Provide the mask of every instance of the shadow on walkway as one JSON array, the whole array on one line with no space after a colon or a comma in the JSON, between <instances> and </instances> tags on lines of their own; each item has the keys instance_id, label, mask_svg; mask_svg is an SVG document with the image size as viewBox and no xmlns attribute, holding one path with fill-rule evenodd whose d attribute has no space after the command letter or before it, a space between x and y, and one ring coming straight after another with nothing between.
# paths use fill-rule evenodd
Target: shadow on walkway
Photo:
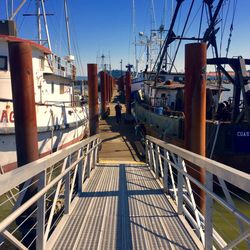
<instances>
[{"instance_id":1,"label":"shadow on walkway","mask_svg":"<svg viewBox=\"0 0 250 250\"><path fill-rule=\"evenodd\" d=\"M100 159L106 159L108 155L110 158L116 160L128 161L132 161L139 162L144 160L143 154L139 150L137 145L140 144L140 137L135 135L135 123L127 123L125 119L126 113L126 108L124 102L124 97L115 92L115 96L110 104L110 116L105 119L107 120L101 120L100 125L100 129L101 137L103 141L102 149L100 153ZM117 103L118 100L122 106L122 122L117 124L116 120L115 113L115 108L114 108Z\"/></svg>"}]
</instances>

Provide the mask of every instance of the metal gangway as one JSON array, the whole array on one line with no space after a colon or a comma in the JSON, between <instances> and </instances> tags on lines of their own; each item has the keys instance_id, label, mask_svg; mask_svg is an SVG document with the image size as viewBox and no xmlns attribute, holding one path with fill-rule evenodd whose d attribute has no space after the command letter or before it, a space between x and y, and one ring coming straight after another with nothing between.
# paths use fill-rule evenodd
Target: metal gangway
<instances>
[{"instance_id":1,"label":"metal gangway","mask_svg":"<svg viewBox=\"0 0 250 250\"><path fill-rule=\"evenodd\" d=\"M147 249L249 249L250 223L249 213L250 209L249 197L250 187L249 175L214 161L149 136L144 141L146 156L145 162L135 163L114 163L99 163L99 154L102 144L100 136L96 135L82 141L10 172L0 175L0 215L1 249ZM201 183L190 175L186 169L196 165L205 171L205 184ZM194 184L205 192L205 211L202 211L195 201Z\"/></svg>"}]
</instances>

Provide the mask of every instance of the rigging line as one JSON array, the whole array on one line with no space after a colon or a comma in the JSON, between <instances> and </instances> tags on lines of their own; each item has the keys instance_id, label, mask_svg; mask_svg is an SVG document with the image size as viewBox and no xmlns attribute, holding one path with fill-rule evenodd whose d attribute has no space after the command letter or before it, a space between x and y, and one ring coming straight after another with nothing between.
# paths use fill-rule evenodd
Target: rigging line
<instances>
[{"instance_id":1,"label":"rigging line","mask_svg":"<svg viewBox=\"0 0 250 250\"><path fill-rule=\"evenodd\" d=\"M76 58L77 70L81 76L82 74L83 76L83 71L82 71L83 69L82 68L80 56L78 53L77 45L76 44L75 40L72 40L73 44L73 48L76 53L75 52Z\"/></svg>"},{"instance_id":2,"label":"rigging line","mask_svg":"<svg viewBox=\"0 0 250 250\"><path fill-rule=\"evenodd\" d=\"M25 19L24 15L23 17L22 15L22 20L18 28L18 32L20 32ZM27 5L27 7L24 13L28 12L30 7L31 3L32 0L30 0ZM19 14L18 12L16 19L17 20L19 16ZM18 23L18 21L15 22Z\"/></svg>"},{"instance_id":3,"label":"rigging line","mask_svg":"<svg viewBox=\"0 0 250 250\"><path fill-rule=\"evenodd\" d=\"M202 4L201 4L193 17L185 33L184 32L184 37L189 31L189 30L193 24L194 21L199 13L202 6Z\"/></svg>"},{"instance_id":4,"label":"rigging line","mask_svg":"<svg viewBox=\"0 0 250 250\"><path fill-rule=\"evenodd\" d=\"M191 13L193 8L194 0L192 0L192 2L190 6L188 14L185 22L181 36L182 38L185 32L186 27L188 23ZM171 73L172 67L173 69L174 62L175 62L178 51L181 44L181 40L179 40L177 48L173 59L172 62L169 72Z\"/></svg>"},{"instance_id":5,"label":"rigging line","mask_svg":"<svg viewBox=\"0 0 250 250\"><path fill-rule=\"evenodd\" d=\"M228 55L231 42L232 35L233 29L234 20L236 12L236 11L238 0L234 0L234 4L233 11L232 21L230 27L230 31L229 35L228 42L226 50L226 58Z\"/></svg>"},{"instance_id":6,"label":"rigging line","mask_svg":"<svg viewBox=\"0 0 250 250\"><path fill-rule=\"evenodd\" d=\"M75 34L73 38L72 36L72 40L74 44L74 48L75 54L77 58L80 68L82 76L84 74L83 70L83 66L81 58L80 53L79 45L77 35L78 34L75 29L75 25L71 25L74 35ZM71 15L71 11L69 8L69 14L71 18L71 24L74 23L75 23L74 20L72 13Z\"/></svg>"},{"instance_id":7,"label":"rigging line","mask_svg":"<svg viewBox=\"0 0 250 250\"><path fill-rule=\"evenodd\" d=\"M207 20L207 24L209 27L209 19L208 14L208 10L206 7L205 10ZM214 58L214 54L213 45L211 50L212 54L213 59ZM215 64L214 67L215 68L214 71L217 72L217 69ZM216 77L217 79L217 75L216 73Z\"/></svg>"},{"instance_id":8,"label":"rigging line","mask_svg":"<svg viewBox=\"0 0 250 250\"><path fill-rule=\"evenodd\" d=\"M161 24L164 25L165 28L166 22L166 16L167 12L166 14L167 6L167 0L164 0L163 11L162 19Z\"/></svg>"},{"instance_id":9,"label":"rigging line","mask_svg":"<svg viewBox=\"0 0 250 250\"><path fill-rule=\"evenodd\" d=\"M205 4L203 1L202 6L201 14L200 21L200 22L198 34L198 38L200 38L201 28L203 19L204 11Z\"/></svg>"},{"instance_id":10,"label":"rigging line","mask_svg":"<svg viewBox=\"0 0 250 250\"><path fill-rule=\"evenodd\" d=\"M221 34L220 49L220 55L221 57L222 45L223 39L226 26L228 17L229 11L231 4L231 0L229 0L228 6L225 19L224 24L223 26L223 22L222 20L221 27L222 27L221 30ZM222 19L223 21L223 17L222 15ZM226 3L225 4L226 6Z\"/></svg>"},{"instance_id":11,"label":"rigging line","mask_svg":"<svg viewBox=\"0 0 250 250\"><path fill-rule=\"evenodd\" d=\"M155 29L156 31L156 22L155 11L154 4L154 0L151 0L151 11L152 25L151 29Z\"/></svg>"},{"instance_id":12,"label":"rigging line","mask_svg":"<svg viewBox=\"0 0 250 250\"><path fill-rule=\"evenodd\" d=\"M162 66L163 61L167 52L168 46L171 42L172 38L173 30L176 19L178 15L179 10L182 4L183 0L179 1L177 1L176 7L174 13L173 18L171 22L170 28L169 28L167 36L164 43L166 44L163 47L162 53L161 53L159 62L157 66L157 72L155 76L155 78L157 78Z\"/></svg>"}]
</instances>

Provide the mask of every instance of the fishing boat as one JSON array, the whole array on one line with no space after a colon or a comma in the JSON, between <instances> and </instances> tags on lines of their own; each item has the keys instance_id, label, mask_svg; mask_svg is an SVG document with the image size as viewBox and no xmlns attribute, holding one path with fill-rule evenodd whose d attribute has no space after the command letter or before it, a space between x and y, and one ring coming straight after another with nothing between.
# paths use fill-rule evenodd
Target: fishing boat
<instances>
[{"instance_id":1,"label":"fishing boat","mask_svg":"<svg viewBox=\"0 0 250 250\"><path fill-rule=\"evenodd\" d=\"M9 171L17 166L15 135L15 127L14 122L15 116L13 108L8 45L11 42L25 42L29 43L32 49L32 57L35 99L36 105L36 112L38 135L38 145L40 157L41 157L68 146L80 140L87 135L88 113L87 106L80 102L80 97L75 95L74 90L74 83L76 80L76 67L74 63L74 57L71 52L70 43L69 22L66 0L64 2L68 43L68 55L63 57L59 57L52 52L52 45L50 39L46 16L45 1L39 0L36 3L36 11L37 25L37 37L36 41L23 39L17 36L15 17L25 4L24 0L14 11L14 6L11 7L12 11L6 20L0 21L0 167L2 173ZM42 18L47 35L42 34L41 28L42 24Z\"/></svg>"},{"instance_id":2,"label":"fishing boat","mask_svg":"<svg viewBox=\"0 0 250 250\"><path fill-rule=\"evenodd\" d=\"M184 128L185 118L184 111L185 79L184 74L181 80L179 73L175 76L173 70L178 50L183 42L190 41L199 43L203 42L207 43L207 50L212 49L214 52L214 58L207 58L207 65L214 65L217 69L215 81L207 81L206 94L206 153L207 157L212 158L218 161L249 173L250 151L250 91L249 76L246 65L250 65L250 60L240 56L231 58L227 57L232 35L232 28L230 28L228 43L226 50L227 52L225 57L221 57L217 47L216 37L219 30L218 24L220 11L227 6L228 2L222 0L216 1L199 1L201 8L196 8L196 13L202 12L196 16L202 17L206 11L209 15L208 22L197 21L200 25L198 28L199 32L197 36L185 36L186 30L192 19L192 15L195 3L182 0L184 1L177 1L170 26L154 67L147 78L143 80L143 85L136 96L133 108L133 113L138 124L148 133L158 137L168 142L184 147ZM180 14L180 10L183 4L188 11L183 23L182 31L180 35L175 34L176 23ZM229 90L227 86L222 84L224 80L233 86L233 92L231 96L228 100L220 101L221 93ZM176 51L172 59L169 58L169 47L175 42ZM233 27L233 18L230 26ZM204 32L201 32L201 28L204 28ZM229 67L233 73L228 71ZM164 79L161 75L165 75Z\"/></svg>"}]
</instances>

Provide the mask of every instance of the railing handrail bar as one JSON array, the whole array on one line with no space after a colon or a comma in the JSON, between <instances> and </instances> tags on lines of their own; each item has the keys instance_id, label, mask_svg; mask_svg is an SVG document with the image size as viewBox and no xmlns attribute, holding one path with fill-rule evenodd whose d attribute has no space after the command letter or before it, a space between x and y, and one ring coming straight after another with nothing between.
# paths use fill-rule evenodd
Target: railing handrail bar
<instances>
[{"instance_id":1,"label":"railing handrail bar","mask_svg":"<svg viewBox=\"0 0 250 250\"><path fill-rule=\"evenodd\" d=\"M193 183L207 194L209 195L216 201L221 205L224 207L237 217L239 218L247 224L250 225L250 219L234 207L232 206L228 203L224 201L221 197L216 194L212 192L208 189L201 183L197 180L182 169L179 168L176 164L171 162L171 165L179 172L186 177ZM164 160L168 161L168 159L163 156L161 156ZM154 151L156 152L155 149Z\"/></svg>"},{"instance_id":2,"label":"railing handrail bar","mask_svg":"<svg viewBox=\"0 0 250 250\"><path fill-rule=\"evenodd\" d=\"M184 149L174 145L165 142L155 138L147 135L146 138L147 139L168 150L178 155L186 160L195 164L196 165L221 178L237 187L238 187L247 192L250 193L250 175L226 165L215 161Z\"/></svg>"},{"instance_id":3,"label":"railing handrail bar","mask_svg":"<svg viewBox=\"0 0 250 250\"><path fill-rule=\"evenodd\" d=\"M53 180L49 183L32 197L18 208L12 213L8 216L1 222L0 223L0 232L4 231L11 223L27 209L34 203L37 201L47 192L58 182L69 172L86 156L84 154L80 159L76 160L72 165L67 168L59 175ZM100 145L101 142L98 142L92 149L91 147L92 150ZM91 150L87 151L90 152Z\"/></svg>"},{"instance_id":4,"label":"railing handrail bar","mask_svg":"<svg viewBox=\"0 0 250 250\"><path fill-rule=\"evenodd\" d=\"M48 155L42 158L18 168L0 176L0 184L1 188L0 192L0 196L15 187L37 175L66 157L72 153L85 146L94 140L95 140L100 137L99 135L95 135L93 136L88 138L84 140L70 146L65 149L58 150L58 151L50 155Z\"/></svg>"}]
</instances>

